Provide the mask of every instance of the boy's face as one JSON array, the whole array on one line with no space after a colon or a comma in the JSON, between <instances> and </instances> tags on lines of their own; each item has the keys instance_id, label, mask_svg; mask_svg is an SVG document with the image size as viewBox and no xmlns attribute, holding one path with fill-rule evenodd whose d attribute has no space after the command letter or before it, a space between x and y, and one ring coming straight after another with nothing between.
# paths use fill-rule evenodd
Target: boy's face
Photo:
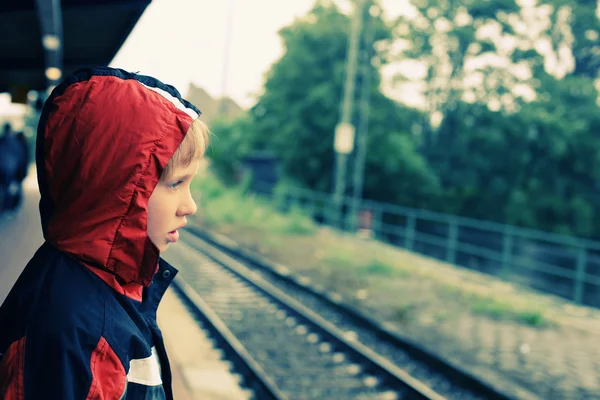
<instances>
[{"instance_id":1,"label":"boy's face","mask_svg":"<svg viewBox=\"0 0 600 400\"><path fill-rule=\"evenodd\" d=\"M148 215L147 234L152 241L158 248L160 252L164 252L168 248L169 244L177 241L179 237L177 230L183 227L187 223L186 217L195 213L197 209L196 205L191 195L190 185L194 176L198 173L199 161L193 161L188 167L178 167L174 168L171 178L164 181L159 181L150 198L148 204Z\"/></svg>"}]
</instances>

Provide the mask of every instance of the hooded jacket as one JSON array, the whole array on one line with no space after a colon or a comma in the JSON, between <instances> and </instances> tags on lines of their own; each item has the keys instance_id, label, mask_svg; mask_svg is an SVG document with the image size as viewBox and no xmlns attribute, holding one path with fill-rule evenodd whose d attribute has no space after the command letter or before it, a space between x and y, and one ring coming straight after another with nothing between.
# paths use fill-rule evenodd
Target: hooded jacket
<instances>
[{"instance_id":1,"label":"hooded jacket","mask_svg":"<svg viewBox=\"0 0 600 400\"><path fill-rule=\"evenodd\" d=\"M164 168L183 139L190 125L200 112L181 97L177 90L153 78L110 68L91 68L77 71L56 87L44 105L37 132L36 161L41 198L39 206L45 242L27 265L0 309L0 398L7 400L52 399L172 399L170 367L161 334L156 322L156 311L160 300L177 271L159 257L159 251L146 234L148 201Z\"/></svg>"}]
</instances>

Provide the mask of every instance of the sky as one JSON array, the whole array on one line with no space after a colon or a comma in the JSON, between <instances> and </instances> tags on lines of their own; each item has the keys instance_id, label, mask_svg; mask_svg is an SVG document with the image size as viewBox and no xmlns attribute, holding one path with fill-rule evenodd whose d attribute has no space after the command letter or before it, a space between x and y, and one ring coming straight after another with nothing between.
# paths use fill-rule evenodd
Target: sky
<instances>
[{"instance_id":1,"label":"sky","mask_svg":"<svg viewBox=\"0 0 600 400\"><path fill-rule=\"evenodd\" d=\"M305 15L312 7L314 0L223 0L218 2L205 0L153 0L110 65L155 77L174 86L185 96L191 82L203 88L214 97L219 97L223 92L245 108L252 106L264 82L263 78L272 63L281 57L283 50L277 31L293 22L295 18ZM397 15L405 8L407 0L382 0L382 6L389 17ZM230 26L230 46L226 46L228 26ZM340 7L347 10L347 4L340 0Z\"/></svg>"}]
</instances>

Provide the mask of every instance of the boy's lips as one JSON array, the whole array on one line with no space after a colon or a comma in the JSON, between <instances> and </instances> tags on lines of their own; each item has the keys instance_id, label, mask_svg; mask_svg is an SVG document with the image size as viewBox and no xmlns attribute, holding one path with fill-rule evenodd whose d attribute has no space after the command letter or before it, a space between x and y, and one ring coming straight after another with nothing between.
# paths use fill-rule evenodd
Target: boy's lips
<instances>
[{"instance_id":1,"label":"boy's lips","mask_svg":"<svg viewBox=\"0 0 600 400\"><path fill-rule=\"evenodd\" d=\"M176 230L175 230L168 233L168 238L169 242L176 242L179 238L179 232Z\"/></svg>"},{"instance_id":2,"label":"boy's lips","mask_svg":"<svg viewBox=\"0 0 600 400\"><path fill-rule=\"evenodd\" d=\"M171 242L176 242L179 238L179 234L178 230L184 228L187 224L188 223L184 223L184 224L180 226L174 230L169 232L168 235L170 243Z\"/></svg>"}]
</instances>

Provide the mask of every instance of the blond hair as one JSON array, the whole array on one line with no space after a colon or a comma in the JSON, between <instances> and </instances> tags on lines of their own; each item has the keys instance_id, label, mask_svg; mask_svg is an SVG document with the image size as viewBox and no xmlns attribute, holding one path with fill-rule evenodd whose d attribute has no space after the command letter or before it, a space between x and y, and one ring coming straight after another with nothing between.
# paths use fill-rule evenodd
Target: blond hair
<instances>
[{"instance_id":1,"label":"blond hair","mask_svg":"<svg viewBox=\"0 0 600 400\"><path fill-rule=\"evenodd\" d=\"M196 119L191 124L182 142L166 165L161 175L160 181L164 181L170 178L175 168L180 167L186 167L194 161L201 159L204 155L208 146L209 138L209 130L207 126L203 121Z\"/></svg>"}]
</instances>

